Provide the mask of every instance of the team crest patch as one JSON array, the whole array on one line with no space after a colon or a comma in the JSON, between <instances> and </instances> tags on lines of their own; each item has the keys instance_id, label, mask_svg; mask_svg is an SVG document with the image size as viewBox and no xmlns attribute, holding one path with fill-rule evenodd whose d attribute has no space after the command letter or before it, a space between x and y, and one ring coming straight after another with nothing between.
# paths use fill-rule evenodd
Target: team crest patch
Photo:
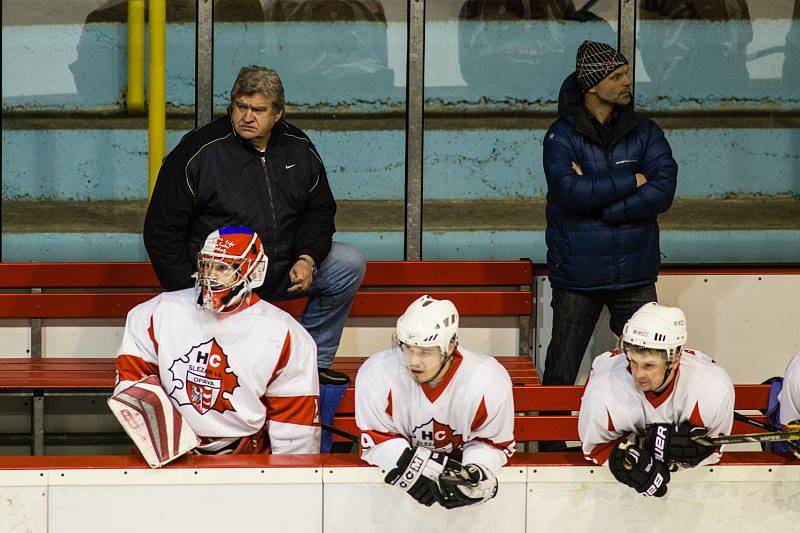
<instances>
[{"instance_id":1,"label":"team crest patch","mask_svg":"<svg viewBox=\"0 0 800 533\"><path fill-rule=\"evenodd\" d=\"M188 352L173 362L169 369L172 374L174 387L169 394L180 406L191 405L202 415L212 410L221 413L228 411L235 411L230 401L233 391L239 386L238 377L228 365L228 357L213 337L208 341L192 348Z\"/></svg>"},{"instance_id":2,"label":"team crest patch","mask_svg":"<svg viewBox=\"0 0 800 533\"><path fill-rule=\"evenodd\" d=\"M431 420L419 426L415 427L412 433L412 446L423 446L439 452L451 452L461 448L463 444L463 439L462 435L456 433L449 425L441 423L432 418Z\"/></svg>"}]
</instances>

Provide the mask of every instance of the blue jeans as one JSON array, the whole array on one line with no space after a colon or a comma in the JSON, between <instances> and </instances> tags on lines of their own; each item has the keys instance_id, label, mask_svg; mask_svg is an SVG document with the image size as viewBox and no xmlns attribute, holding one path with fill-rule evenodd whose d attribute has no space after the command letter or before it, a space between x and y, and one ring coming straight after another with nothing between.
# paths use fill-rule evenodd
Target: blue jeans
<instances>
[{"instance_id":1,"label":"blue jeans","mask_svg":"<svg viewBox=\"0 0 800 533\"><path fill-rule=\"evenodd\" d=\"M302 292L294 293L286 292L290 284L288 274L268 301L277 301L308 297L309 301L302 315L300 322L313 338L317 346L317 360L319 368L330 368L334 357L338 349L346 319L365 272L365 261L360 251L353 246L343 243L333 242L330 252L318 267L318 272L308 289Z\"/></svg>"},{"instance_id":2,"label":"blue jeans","mask_svg":"<svg viewBox=\"0 0 800 533\"><path fill-rule=\"evenodd\" d=\"M658 300L654 283L643 286L618 290L584 291L574 291L553 287L551 306L553 310L552 337L547 350L544 375L542 381L542 385L573 385L577 377L583 357L596 324L603 307L607 306L610 312L610 328L617 336L621 335L623 327L635 311L646 303Z\"/></svg>"}]
</instances>

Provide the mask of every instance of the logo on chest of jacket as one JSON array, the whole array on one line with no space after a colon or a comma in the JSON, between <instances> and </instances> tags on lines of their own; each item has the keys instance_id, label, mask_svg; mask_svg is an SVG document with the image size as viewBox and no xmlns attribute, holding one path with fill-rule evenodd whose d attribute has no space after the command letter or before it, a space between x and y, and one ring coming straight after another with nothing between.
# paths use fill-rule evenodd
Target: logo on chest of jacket
<instances>
[{"instance_id":1,"label":"logo on chest of jacket","mask_svg":"<svg viewBox=\"0 0 800 533\"><path fill-rule=\"evenodd\" d=\"M463 443L463 439L462 435L456 433L449 425L441 423L432 418L432 419L413 429L411 437L412 442L412 446L422 446L440 452L451 452L462 447Z\"/></svg>"},{"instance_id":2,"label":"logo on chest of jacket","mask_svg":"<svg viewBox=\"0 0 800 533\"><path fill-rule=\"evenodd\" d=\"M172 375L174 388L169 394L180 406L191 405L201 415L213 410L222 413L226 411L235 411L231 402L233 391L240 386L237 376L230 367L228 363L228 357L214 337L213 338L197 346L193 346L187 353L175 360L169 368Z\"/></svg>"}]
</instances>

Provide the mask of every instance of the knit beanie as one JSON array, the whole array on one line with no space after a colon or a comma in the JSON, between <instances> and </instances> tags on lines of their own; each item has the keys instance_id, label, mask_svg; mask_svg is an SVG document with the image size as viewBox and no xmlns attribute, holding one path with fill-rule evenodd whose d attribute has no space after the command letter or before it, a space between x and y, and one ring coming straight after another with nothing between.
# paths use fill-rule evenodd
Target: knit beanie
<instances>
[{"instance_id":1,"label":"knit beanie","mask_svg":"<svg viewBox=\"0 0 800 533\"><path fill-rule=\"evenodd\" d=\"M578 48L576 59L576 73L581 91L585 93L595 86L615 70L620 67L629 63L626 59L618 50L605 43L585 40Z\"/></svg>"}]
</instances>

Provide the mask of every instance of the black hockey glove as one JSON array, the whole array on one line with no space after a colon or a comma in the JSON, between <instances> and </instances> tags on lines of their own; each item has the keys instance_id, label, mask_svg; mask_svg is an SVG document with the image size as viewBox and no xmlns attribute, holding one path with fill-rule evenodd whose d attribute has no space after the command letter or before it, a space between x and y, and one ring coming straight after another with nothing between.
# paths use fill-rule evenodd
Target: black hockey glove
<instances>
[{"instance_id":1,"label":"black hockey glove","mask_svg":"<svg viewBox=\"0 0 800 533\"><path fill-rule=\"evenodd\" d=\"M695 442L695 438L707 436L707 428L691 426L687 421L677 425L656 424L648 427L643 446L647 450L651 452L654 457L668 464L674 463L687 468L695 467L715 452L716 447Z\"/></svg>"},{"instance_id":2,"label":"black hockey glove","mask_svg":"<svg viewBox=\"0 0 800 533\"><path fill-rule=\"evenodd\" d=\"M430 506L441 499L441 494L437 482L449 459L447 455L443 453L433 452L429 449L422 447L406 449L399 459L396 467L389 471L385 478L386 483L400 487L407 492L416 500L423 505Z\"/></svg>"},{"instance_id":3,"label":"black hockey glove","mask_svg":"<svg viewBox=\"0 0 800 533\"><path fill-rule=\"evenodd\" d=\"M617 480L633 488L645 496L663 497L667 491L667 485L670 479L670 473L668 467L663 463L655 459L647 450L639 448L635 445L620 444L612 450L609 460L609 469Z\"/></svg>"},{"instance_id":4,"label":"black hockey glove","mask_svg":"<svg viewBox=\"0 0 800 533\"><path fill-rule=\"evenodd\" d=\"M452 459L448 463L447 467L440 477L439 484L441 492L441 498L438 502L445 508L450 509L482 503L492 498L497 494L498 486L497 480L493 473L477 464L469 464L462 466Z\"/></svg>"}]
</instances>

